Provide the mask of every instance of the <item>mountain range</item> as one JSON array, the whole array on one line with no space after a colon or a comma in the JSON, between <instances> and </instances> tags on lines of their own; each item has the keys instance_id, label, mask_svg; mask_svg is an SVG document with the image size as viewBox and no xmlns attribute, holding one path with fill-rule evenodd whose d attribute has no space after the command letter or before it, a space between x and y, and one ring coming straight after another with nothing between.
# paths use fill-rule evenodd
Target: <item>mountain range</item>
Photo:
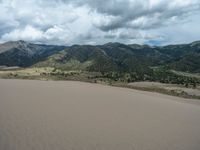
<instances>
[{"instance_id":1,"label":"mountain range","mask_svg":"<svg viewBox=\"0 0 200 150\"><path fill-rule=\"evenodd\" d=\"M11 66L28 67L48 57L49 56L62 50L66 47L64 46L45 45L39 44L34 44L23 41L19 40L21 41L13 41L4 43L0 45L0 66Z\"/></svg>"},{"instance_id":2,"label":"mountain range","mask_svg":"<svg viewBox=\"0 0 200 150\"><path fill-rule=\"evenodd\" d=\"M99 72L146 72L150 71L153 67L160 67L179 71L195 73L200 73L200 41L193 42L189 44L185 44L162 46L155 46L132 44L113 43L109 43L102 45L84 45L62 46L51 45L35 44L30 43L23 41L13 41L0 44L0 66L8 66L31 67L29 66L48 67L46 66L58 68L65 70L83 70Z\"/></svg>"}]
</instances>

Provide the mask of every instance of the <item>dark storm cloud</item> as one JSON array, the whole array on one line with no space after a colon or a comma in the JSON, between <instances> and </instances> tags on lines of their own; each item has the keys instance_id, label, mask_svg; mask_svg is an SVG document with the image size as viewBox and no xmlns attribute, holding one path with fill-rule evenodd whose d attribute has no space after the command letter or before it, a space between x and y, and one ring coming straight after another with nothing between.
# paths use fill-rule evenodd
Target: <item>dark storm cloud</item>
<instances>
[{"instance_id":1,"label":"dark storm cloud","mask_svg":"<svg viewBox=\"0 0 200 150\"><path fill-rule=\"evenodd\" d=\"M97 23L94 23L96 27L104 31L115 30L113 29L123 28L146 29L157 28L155 27L171 24L169 23L177 21L177 19L182 20L186 17L199 10L200 10L200 1L196 0L187 0L183 1L179 0L126 0L108 0L104 1L100 0L76 0L72 1L68 0L62 0L64 2L79 6L81 5L85 5L89 6L90 10L97 13L98 15L102 16L103 19ZM105 19L105 16L111 16L110 19Z\"/></svg>"}]
</instances>

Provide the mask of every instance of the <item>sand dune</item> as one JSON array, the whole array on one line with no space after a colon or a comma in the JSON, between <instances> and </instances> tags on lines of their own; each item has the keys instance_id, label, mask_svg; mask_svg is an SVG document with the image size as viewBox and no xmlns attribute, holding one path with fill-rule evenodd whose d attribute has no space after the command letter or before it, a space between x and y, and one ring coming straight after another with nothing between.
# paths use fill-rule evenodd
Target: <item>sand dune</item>
<instances>
[{"instance_id":1,"label":"sand dune","mask_svg":"<svg viewBox=\"0 0 200 150\"><path fill-rule=\"evenodd\" d=\"M180 98L176 98L159 94L154 94L146 92L87 83L67 81L39 81L17 80L0 80L0 150L200 150L200 105L193 104L182 102Z\"/></svg>"}]
</instances>

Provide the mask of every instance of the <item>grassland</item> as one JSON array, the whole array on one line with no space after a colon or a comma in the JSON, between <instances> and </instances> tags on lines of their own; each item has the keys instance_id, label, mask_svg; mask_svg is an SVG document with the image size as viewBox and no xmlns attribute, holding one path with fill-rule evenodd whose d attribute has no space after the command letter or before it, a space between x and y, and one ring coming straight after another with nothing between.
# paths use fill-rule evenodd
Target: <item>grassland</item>
<instances>
[{"instance_id":1,"label":"grassland","mask_svg":"<svg viewBox=\"0 0 200 150\"><path fill-rule=\"evenodd\" d=\"M186 88L185 86L176 84L170 84L154 82L133 82L135 83L130 83L126 85L127 87L140 90L155 92L171 95L186 98L200 99L200 86L198 86L195 88L189 87L191 88Z\"/></svg>"},{"instance_id":2,"label":"grassland","mask_svg":"<svg viewBox=\"0 0 200 150\"><path fill-rule=\"evenodd\" d=\"M118 86L122 87L129 88L146 91L162 93L164 94L182 97L186 98L199 99L200 99L200 87L199 85L195 87L190 86L186 87L184 85L172 84L153 82L129 82L128 81L129 76L125 74L124 77L115 80L106 75L103 76L101 73L97 72L92 72L77 70L72 70L68 71L66 70L56 69L52 67L32 67L30 68L26 68L8 69L4 69L0 70L0 78L7 79L21 79L42 80L62 80L81 81L95 83L97 83L114 86ZM198 77L200 76L196 75L196 74L192 76ZM191 74L186 74L187 76L191 76ZM179 73L180 75L180 72L176 72L177 74Z\"/></svg>"}]
</instances>

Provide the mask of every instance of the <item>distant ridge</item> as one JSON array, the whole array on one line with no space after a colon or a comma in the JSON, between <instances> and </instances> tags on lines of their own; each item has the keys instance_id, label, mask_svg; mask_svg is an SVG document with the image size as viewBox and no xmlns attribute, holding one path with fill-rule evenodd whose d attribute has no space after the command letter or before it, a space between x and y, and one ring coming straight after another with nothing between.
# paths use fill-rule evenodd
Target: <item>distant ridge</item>
<instances>
[{"instance_id":1,"label":"distant ridge","mask_svg":"<svg viewBox=\"0 0 200 150\"><path fill-rule=\"evenodd\" d=\"M16 66L25 67L30 66L35 63L55 53L56 53L65 48L65 46L44 45L42 44L34 44L20 40L21 41L12 41L1 44L0 45L0 65L3 66L3 65L8 66Z\"/></svg>"},{"instance_id":2,"label":"distant ridge","mask_svg":"<svg viewBox=\"0 0 200 150\"><path fill-rule=\"evenodd\" d=\"M200 41L196 41L189 44L184 44L161 46L154 46L134 44L130 44L128 45L120 43L107 43L103 45L75 45L67 47L65 46L54 46L50 45L34 44L23 41L16 41L14 42L7 42L3 44L0 44L0 66L13 66L28 67L33 65L42 66L49 66L56 67L64 69L77 69L91 71L95 71L106 72L110 71L129 72L142 72L151 70L152 67L162 66L171 69L187 72L191 72L200 73Z\"/></svg>"}]
</instances>

